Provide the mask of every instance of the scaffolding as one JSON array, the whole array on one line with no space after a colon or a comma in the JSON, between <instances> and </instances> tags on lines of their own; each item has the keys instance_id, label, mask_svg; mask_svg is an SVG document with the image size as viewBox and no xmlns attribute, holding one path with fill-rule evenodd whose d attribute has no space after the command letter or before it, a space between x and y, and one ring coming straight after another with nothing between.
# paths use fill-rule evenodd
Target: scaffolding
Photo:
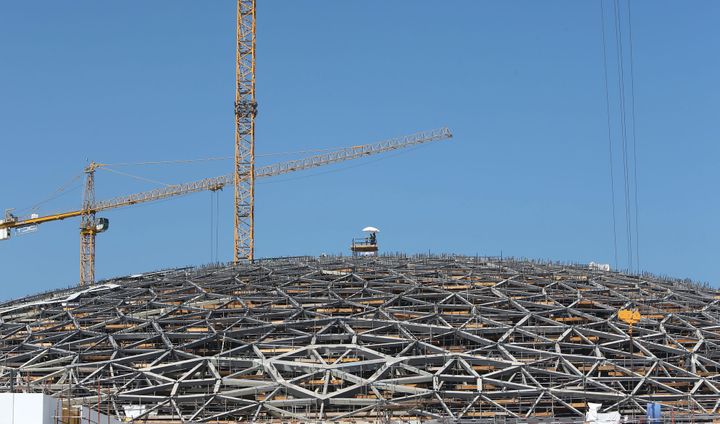
<instances>
[{"instance_id":1,"label":"scaffolding","mask_svg":"<svg viewBox=\"0 0 720 424\"><path fill-rule=\"evenodd\" d=\"M619 411L630 419L643 416L647 402L659 402L675 422L713 422L720 409L720 292L681 281L645 275L630 275L584 266L499 258L394 255L371 257L304 257L265 259L249 264L168 270L105 281L90 288L72 288L0 304L0 391L44 392L62 398L69 405L83 405L113 417L142 423L335 421L538 422L576 422L584 416L588 402L603 403L602 411ZM631 331L616 315L623 308L638 308L643 318Z\"/></svg>"}]
</instances>

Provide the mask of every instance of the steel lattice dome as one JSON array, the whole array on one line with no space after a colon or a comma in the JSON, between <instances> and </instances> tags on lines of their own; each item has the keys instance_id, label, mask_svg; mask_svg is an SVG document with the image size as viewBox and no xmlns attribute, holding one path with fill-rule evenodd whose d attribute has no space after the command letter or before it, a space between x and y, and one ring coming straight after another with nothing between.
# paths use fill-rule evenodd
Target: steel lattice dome
<instances>
[{"instance_id":1,"label":"steel lattice dome","mask_svg":"<svg viewBox=\"0 0 720 424\"><path fill-rule=\"evenodd\" d=\"M530 418L552 417L580 421L588 402L603 403L603 410L618 410L625 414L642 414L647 402L660 402L678 415L715 414L720 404L720 315L719 292L681 281L603 271L582 266L470 257L388 257L360 258L336 257L267 259L248 265L171 270L105 281L90 288L75 288L0 304L0 389L52 393L78 404L97 405L123 419L138 413L137 422L342 421L462 419L520 421ZM621 308L637 308L643 319L631 329L616 317Z\"/></svg>"}]
</instances>

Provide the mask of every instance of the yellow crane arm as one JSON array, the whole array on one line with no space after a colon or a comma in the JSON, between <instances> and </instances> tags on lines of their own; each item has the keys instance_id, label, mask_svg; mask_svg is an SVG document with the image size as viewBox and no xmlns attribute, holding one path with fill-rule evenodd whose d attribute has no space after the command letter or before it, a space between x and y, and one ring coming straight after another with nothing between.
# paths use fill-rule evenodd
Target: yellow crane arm
<instances>
[{"instance_id":1,"label":"yellow crane arm","mask_svg":"<svg viewBox=\"0 0 720 424\"><path fill-rule=\"evenodd\" d=\"M30 226L52 221L56 221L79 216L83 213L79 210L75 211L72 211L25 219L18 219L11 214L6 214L5 220L0 220L0 229L11 228L18 228Z\"/></svg>"},{"instance_id":2,"label":"yellow crane arm","mask_svg":"<svg viewBox=\"0 0 720 424\"><path fill-rule=\"evenodd\" d=\"M396 138L373 144L359 145L341 149L324 154L309 157L271 165L256 169L256 177L274 176L283 174L322 166L386 152L410 147L430 142L448 139L452 138L452 132L446 127L434 130L421 132L410 135Z\"/></svg>"},{"instance_id":3,"label":"yellow crane arm","mask_svg":"<svg viewBox=\"0 0 720 424\"><path fill-rule=\"evenodd\" d=\"M359 158L427 143L451 138L452 134L447 127L434 130L422 132L377 143L350 147L322 154L256 168L255 177L261 178L279 175ZM91 212L96 212L174 197L202 191L213 191L221 189L227 185L232 185L234 181L234 174L230 174L221 176L203 179L188 183L171 185L148 191L113 198L95 203L94 208L88 211L78 210L25 219L20 219L8 214L4 220L0 221L0 229L9 228L19 228L80 216L84 213Z\"/></svg>"}]
</instances>

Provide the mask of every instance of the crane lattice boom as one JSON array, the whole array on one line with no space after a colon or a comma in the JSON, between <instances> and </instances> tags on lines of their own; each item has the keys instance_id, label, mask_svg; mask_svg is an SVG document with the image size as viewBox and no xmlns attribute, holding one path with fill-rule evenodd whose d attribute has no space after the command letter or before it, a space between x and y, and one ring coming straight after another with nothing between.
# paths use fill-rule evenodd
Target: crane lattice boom
<instances>
[{"instance_id":1,"label":"crane lattice boom","mask_svg":"<svg viewBox=\"0 0 720 424\"><path fill-rule=\"evenodd\" d=\"M143 203L204 191L216 191L234 183L235 173L221 176L203 179L188 183L171 185L151 190L95 202L93 207L89 206L85 209L25 219L6 217L5 221L0 224L0 228L19 228L103 211ZM373 144L355 146L309 157L260 167L256 169L255 178L262 178L286 174L291 172L300 171L386 152L410 147L430 142L448 139L453 135L447 127L438 129L426 131Z\"/></svg>"}]
</instances>

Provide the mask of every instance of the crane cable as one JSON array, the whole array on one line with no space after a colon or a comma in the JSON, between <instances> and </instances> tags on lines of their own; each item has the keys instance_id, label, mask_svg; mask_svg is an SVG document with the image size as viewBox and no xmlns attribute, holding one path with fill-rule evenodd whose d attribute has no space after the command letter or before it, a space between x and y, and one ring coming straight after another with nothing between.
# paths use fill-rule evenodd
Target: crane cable
<instances>
[{"instance_id":1,"label":"crane cable","mask_svg":"<svg viewBox=\"0 0 720 424\"><path fill-rule=\"evenodd\" d=\"M154 161L130 162L112 163L106 165L117 167L152 165L179 164L200 162L215 161L219 161L232 159L234 157L230 156L228 157L214 157L191 159L170 160Z\"/></svg>"},{"instance_id":2,"label":"crane cable","mask_svg":"<svg viewBox=\"0 0 720 424\"><path fill-rule=\"evenodd\" d=\"M619 0L614 0L613 5L613 9L615 17L615 32L618 80L621 138L622 144L622 153L624 192L625 219L628 265L631 271L633 268L632 212L630 201L630 181L628 163L627 122L627 115L625 103L625 93L623 39L621 24L620 5Z\"/></svg>"},{"instance_id":3,"label":"crane cable","mask_svg":"<svg viewBox=\"0 0 720 424\"><path fill-rule=\"evenodd\" d=\"M620 0L616 0L618 37L620 47L619 51L621 62L621 94L623 114L623 124L624 158L626 177L625 183L626 189L625 197L626 201L626 214L628 234L628 239L630 244L629 257L630 268L633 268L632 246L633 228L633 217L634 219L634 236L635 270L639 272L639 222L638 211L639 207L637 181L637 159L636 126L634 83L634 57L632 30L631 9L630 4L632 0L627 0L627 17L629 56L630 79L630 112L632 156L630 156L626 118L628 114L625 104L626 95L624 75L625 71L623 66L624 58L622 47L622 28L620 24L621 17L620 10Z\"/></svg>"},{"instance_id":4,"label":"crane cable","mask_svg":"<svg viewBox=\"0 0 720 424\"><path fill-rule=\"evenodd\" d=\"M627 6L628 18L629 46L631 93L631 106L632 128L633 167L634 179L634 188L635 218L635 235L636 257L636 265L638 270L640 270L639 245L639 212L638 189L637 162L636 110L635 105L634 74L634 56L633 41L632 22L630 0L628 0Z\"/></svg>"},{"instance_id":5,"label":"crane cable","mask_svg":"<svg viewBox=\"0 0 720 424\"><path fill-rule=\"evenodd\" d=\"M219 191L210 191L210 238L209 236L210 243L210 263L216 263L219 261L219 225L220 221L219 216Z\"/></svg>"},{"instance_id":6,"label":"crane cable","mask_svg":"<svg viewBox=\"0 0 720 424\"><path fill-rule=\"evenodd\" d=\"M613 235L614 259L614 268L618 266L617 226L616 221L616 207L615 202L614 173L613 158L614 160L612 137L612 131L610 109L609 87L608 80L607 51L607 47L605 25L605 21L604 0L600 0L601 14L601 20L603 51L604 85L606 104L607 126L609 157L609 163L612 213Z\"/></svg>"},{"instance_id":7,"label":"crane cable","mask_svg":"<svg viewBox=\"0 0 720 424\"><path fill-rule=\"evenodd\" d=\"M221 161L234 159L234 156L223 156L219 157L213 157L190 159L169 160L153 161L131 162L124 162L107 164L108 166L119 167L136 166L155 165L178 164L182 164L213 161ZM343 150L346 148L327 148L325 149L316 149L293 151L275 152L255 155L256 158L263 157L282 156L302 154L319 153L330 152Z\"/></svg>"},{"instance_id":8,"label":"crane cable","mask_svg":"<svg viewBox=\"0 0 720 424\"><path fill-rule=\"evenodd\" d=\"M104 166L105 167L97 168L107 171L124 176L136 179L141 181L148 182L165 186L170 186L171 184L147 178L132 174L120 171Z\"/></svg>"},{"instance_id":9,"label":"crane cable","mask_svg":"<svg viewBox=\"0 0 720 424\"><path fill-rule=\"evenodd\" d=\"M256 184L268 184L279 183L312 177L326 174L339 172L357 167L368 165L375 162L411 152L420 148L426 147L426 145L419 145L377 158L352 165L345 166L335 169L315 173L308 175L299 176L281 179L276 179L273 181L263 181ZM171 184L143 177L114 169L107 165L97 168L121 175L136 179L142 181L158 184L166 186L170 186ZM127 166L134 165L157 164L184 163L208 160L219 160L223 158L205 158L205 159L170 161L165 161L147 162L110 164L113 166ZM326 151L336 151L343 150L342 148L338 149L323 149L315 150L315 152ZM294 154L299 152L284 152L279 154ZM312 152L308 150L303 152L307 153Z\"/></svg>"},{"instance_id":10,"label":"crane cable","mask_svg":"<svg viewBox=\"0 0 720 424\"><path fill-rule=\"evenodd\" d=\"M623 174L623 191L627 263L629 271L640 270L639 241L639 218L638 213L639 207L637 177L637 147L636 114L634 86L634 55L630 4L631 0L627 0L627 17L629 54L630 90L629 96L630 106L626 105L625 60L625 54L623 50L624 39L622 25L622 15L621 0L613 0L612 7L616 53L618 102L619 115L618 122ZM617 233L615 195L614 158L609 86L605 13L604 0L600 0L601 15L605 93L610 161L610 169L613 224L613 242L616 266L618 262Z\"/></svg>"},{"instance_id":11,"label":"crane cable","mask_svg":"<svg viewBox=\"0 0 720 424\"><path fill-rule=\"evenodd\" d=\"M74 185L74 183L80 179L83 174L81 173L72 177L66 182L59 187L54 191L46 198L28 207L19 209L21 211L34 211L38 210L40 206L58 198L67 194L81 187L81 185Z\"/></svg>"}]
</instances>

